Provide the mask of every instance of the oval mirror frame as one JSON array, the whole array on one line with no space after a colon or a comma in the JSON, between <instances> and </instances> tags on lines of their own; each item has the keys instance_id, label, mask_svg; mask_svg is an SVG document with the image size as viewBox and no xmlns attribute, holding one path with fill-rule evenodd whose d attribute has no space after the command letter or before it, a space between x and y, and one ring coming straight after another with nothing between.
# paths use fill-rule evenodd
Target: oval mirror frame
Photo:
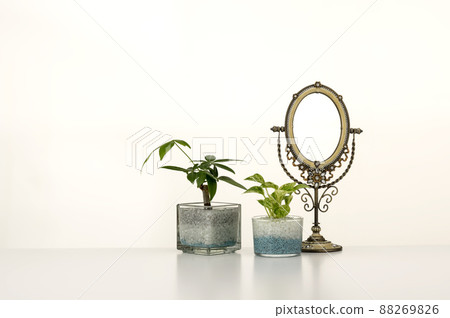
<instances>
[{"instance_id":1,"label":"oval mirror frame","mask_svg":"<svg viewBox=\"0 0 450 318\"><path fill-rule=\"evenodd\" d=\"M293 98L287 110L285 122L285 132L288 146L295 158L300 164L304 164L312 169L318 168L321 169L325 169L335 163L342 155L348 143L350 126L349 116L341 95L338 95L335 91L317 81L315 84L305 87L296 94L293 95ZM323 161L318 162L317 167L315 162L308 159L301 153L299 148L295 141L293 130L293 124L294 116L299 105L306 96L316 93L323 94L330 98L337 110L340 118L341 130L339 141L337 146L331 156Z\"/></svg>"}]
</instances>

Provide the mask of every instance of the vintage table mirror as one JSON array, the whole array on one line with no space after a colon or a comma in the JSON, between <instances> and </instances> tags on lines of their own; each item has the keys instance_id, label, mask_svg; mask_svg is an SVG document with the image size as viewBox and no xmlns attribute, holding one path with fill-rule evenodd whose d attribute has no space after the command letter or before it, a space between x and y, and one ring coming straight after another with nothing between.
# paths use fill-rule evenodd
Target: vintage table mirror
<instances>
[{"instance_id":1,"label":"vintage table mirror","mask_svg":"<svg viewBox=\"0 0 450 318\"><path fill-rule=\"evenodd\" d=\"M278 155L280 163L284 171L291 179L299 184L307 184L310 188L302 188L298 192L307 212L314 211L314 221L311 236L302 243L302 252L326 252L341 251L343 247L326 240L321 234L321 229L319 221L319 212L327 213L331 200L338 192L336 185L347 174L353 163L355 150L355 135L363 132L358 128L350 128L350 122L348 112L341 96L328 87L316 82L315 84L305 87L294 95L287 111L284 127L274 126L271 130L278 133ZM299 170L300 179L293 176L286 167L282 158L280 136L281 131L286 133L286 154L288 162L292 162L293 166ZM351 153L348 145L350 133L352 137Z\"/></svg>"}]
</instances>

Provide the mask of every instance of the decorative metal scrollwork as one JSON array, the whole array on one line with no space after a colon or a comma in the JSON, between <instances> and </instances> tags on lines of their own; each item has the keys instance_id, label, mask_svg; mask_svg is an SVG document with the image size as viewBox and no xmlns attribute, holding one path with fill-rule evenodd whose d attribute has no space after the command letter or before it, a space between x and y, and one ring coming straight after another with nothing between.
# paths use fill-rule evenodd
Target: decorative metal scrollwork
<instances>
[{"instance_id":1,"label":"decorative metal scrollwork","mask_svg":"<svg viewBox=\"0 0 450 318\"><path fill-rule=\"evenodd\" d=\"M292 160L292 165L297 168L301 171L300 175L304 182L300 181L292 175L286 167L283 161L281 151L281 141L280 132L284 131L284 127L273 126L271 130L278 133L277 144L277 149L279 162L285 173L295 182L299 184L308 184L308 170L311 170L305 165L297 162L291 153L290 149L287 145L285 149L288 161ZM359 133L363 130L358 129L360 132L353 132L354 128L351 131L353 135L350 159L344 172L338 177L334 181L327 183L333 177L332 172L334 172L336 168L342 167L342 163L348 160L349 147L346 145L344 150L343 155L335 164L330 166L331 167L325 171L331 174L331 177L325 178L325 184L320 185L318 188L321 189L333 186L345 177L352 165L354 159L355 151L355 133Z\"/></svg>"},{"instance_id":2,"label":"decorative metal scrollwork","mask_svg":"<svg viewBox=\"0 0 450 318\"><path fill-rule=\"evenodd\" d=\"M305 165L306 164L298 163L293 155L288 145L285 149L288 161L292 161L292 165L300 170L300 176L304 181L312 186L316 183L318 183L321 189L334 185L340 181L345 176L352 165L354 156L355 148L355 139L353 133L352 147L350 156L349 155L350 151L349 147L345 145L342 157L333 164L324 169L312 169ZM341 168L344 162L347 162L349 158L351 158L347 166L347 168L341 176L330 182L334 177L334 173L337 168ZM280 144L280 135L278 141ZM281 154L279 154L279 158L281 158ZM281 165L283 163L280 161Z\"/></svg>"},{"instance_id":3,"label":"decorative metal scrollwork","mask_svg":"<svg viewBox=\"0 0 450 318\"><path fill-rule=\"evenodd\" d=\"M315 206L313 197L307 188L300 189L306 191L303 193L302 194L300 190L297 191L300 191L296 194L301 194L301 196L300 197L302 202L304 202L304 209L308 212L309 212L313 211Z\"/></svg>"},{"instance_id":4,"label":"decorative metal scrollwork","mask_svg":"<svg viewBox=\"0 0 450 318\"><path fill-rule=\"evenodd\" d=\"M317 202L315 200L308 188L303 188L296 191L296 194L300 195L300 199L304 204L304 209L308 212L313 211L317 206L317 210L323 213L327 212L329 208L328 204L332 202L334 196L338 194L338 188L335 186L328 186L323 192Z\"/></svg>"},{"instance_id":5,"label":"decorative metal scrollwork","mask_svg":"<svg viewBox=\"0 0 450 318\"><path fill-rule=\"evenodd\" d=\"M349 157L348 158L349 150L348 145L344 145L344 150L341 158L327 169L328 175L328 176L326 179L327 182L334 178L333 172L334 172L336 168L341 168L343 163L347 161Z\"/></svg>"},{"instance_id":6,"label":"decorative metal scrollwork","mask_svg":"<svg viewBox=\"0 0 450 318\"><path fill-rule=\"evenodd\" d=\"M328 204L332 202L333 196L337 195L338 193L338 188L335 186L329 186L331 187L327 187L322 194L317 204L318 206L318 210L323 213L327 212L329 207Z\"/></svg>"}]
</instances>

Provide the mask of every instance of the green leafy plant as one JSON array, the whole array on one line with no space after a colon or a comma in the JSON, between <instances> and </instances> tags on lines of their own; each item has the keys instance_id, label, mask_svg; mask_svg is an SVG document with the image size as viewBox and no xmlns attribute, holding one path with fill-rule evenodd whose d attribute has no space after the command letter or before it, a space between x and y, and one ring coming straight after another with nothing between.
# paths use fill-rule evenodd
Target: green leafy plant
<instances>
[{"instance_id":1,"label":"green leafy plant","mask_svg":"<svg viewBox=\"0 0 450 318\"><path fill-rule=\"evenodd\" d=\"M216 157L212 155L207 155L204 160L192 160L191 157L181 148L183 147L192 148L186 141L180 140L172 140L153 150L144 161L142 166L141 171L154 152L159 149L159 156L161 161L173 147L177 147L189 160L192 166L185 168L167 165L159 168L177 171L185 173L187 178L191 183L196 185L203 193L203 201L205 206L209 206L217 191L217 184L219 181L223 181L240 188L246 190L244 186L227 176L219 176L219 169L225 170L234 174L234 170L227 166L225 162L238 161L231 159L216 159Z\"/></svg>"},{"instance_id":2,"label":"green leafy plant","mask_svg":"<svg viewBox=\"0 0 450 318\"><path fill-rule=\"evenodd\" d=\"M301 188L309 187L303 184L298 184L294 182L285 184L280 187L272 182L266 182L262 176L257 173L245 179L246 180L253 181L259 183L260 185L251 187L243 193L256 193L261 195L265 198L257 200L265 209L269 218L282 218L287 216L290 212L290 204L293 198L293 193ZM273 193L268 193L270 188Z\"/></svg>"}]
</instances>

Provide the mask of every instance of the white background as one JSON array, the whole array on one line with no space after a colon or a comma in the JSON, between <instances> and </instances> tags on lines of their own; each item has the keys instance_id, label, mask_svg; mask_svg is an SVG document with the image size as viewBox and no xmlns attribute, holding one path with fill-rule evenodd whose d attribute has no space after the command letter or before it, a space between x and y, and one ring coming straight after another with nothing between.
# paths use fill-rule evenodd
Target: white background
<instances>
[{"instance_id":1,"label":"white background","mask_svg":"<svg viewBox=\"0 0 450 318\"><path fill-rule=\"evenodd\" d=\"M351 126L363 128L365 133L358 137L355 163L349 174L339 185L340 193L334 200L328 213L321 216L324 236L343 245L406 245L449 244L449 203L447 199L450 117L448 87L450 70L449 5L444 1L230 1L78 1L0 1L0 247L14 248L105 247L129 247L134 241L138 247L175 247L175 203L201 201L201 193L187 182L182 174L161 169L152 176L127 165L127 138L146 126L192 143L193 137L225 137L225 154L229 137L237 138L238 157L245 158L248 152L241 138L273 137L269 127L283 125L285 113L293 93L319 80L343 95L350 115ZM251 216L265 213L252 195L240 195L242 190L220 183L217 201L240 202L243 207L243 246L251 246ZM275 147L267 140L260 149L267 164L235 165L238 181L257 171L276 184L290 181L279 167ZM305 217L305 225L312 223L312 216L304 212L297 197L292 212Z\"/></svg>"}]
</instances>

